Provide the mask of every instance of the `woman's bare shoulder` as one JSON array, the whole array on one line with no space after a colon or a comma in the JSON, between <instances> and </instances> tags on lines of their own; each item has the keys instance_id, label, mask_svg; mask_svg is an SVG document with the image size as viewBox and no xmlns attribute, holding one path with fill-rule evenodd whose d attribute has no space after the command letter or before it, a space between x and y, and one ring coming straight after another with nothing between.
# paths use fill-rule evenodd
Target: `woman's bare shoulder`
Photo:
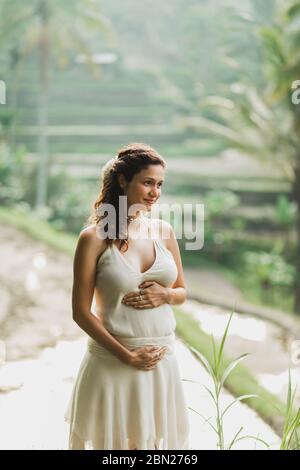
<instances>
[{"instance_id":1,"label":"woman's bare shoulder","mask_svg":"<svg viewBox=\"0 0 300 470\"><path fill-rule=\"evenodd\" d=\"M98 257L99 256L105 251L106 247L106 240L102 238L97 234L96 225L94 224L88 226L81 230L80 234L79 235L79 243L94 251L96 256Z\"/></svg>"},{"instance_id":2,"label":"woman's bare shoulder","mask_svg":"<svg viewBox=\"0 0 300 470\"><path fill-rule=\"evenodd\" d=\"M168 246L168 241L171 237L172 230L172 226L166 221L162 219L156 218L158 219L152 219L152 222L154 229L155 236L159 237L159 239L163 242L166 247Z\"/></svg>"},{"instance_id":3,"label":"woman's bare shoulder","mask_svg":"<svg viewBox=\"0 0 300 470\"><path fill-rule=\"evenodd\" d=\"M154 227L158 230L160 234L170 234L172 230L172 226L166 221L162 219L156 218L158 219L152 219L152 223Z\"/></svg>"}]
</instances>

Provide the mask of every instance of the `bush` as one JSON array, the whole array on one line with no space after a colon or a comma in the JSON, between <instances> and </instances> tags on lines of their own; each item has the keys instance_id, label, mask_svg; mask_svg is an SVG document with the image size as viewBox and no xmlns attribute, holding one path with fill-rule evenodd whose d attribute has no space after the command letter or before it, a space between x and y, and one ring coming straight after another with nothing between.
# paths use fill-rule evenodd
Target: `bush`
<instances>
[{"instance_id":1,"label":"bush","mask_svg":"<svg viewBox=\"0 0 300 470\"><path fill-rule=\"evenodd\" d=\"M11 201L20 201L23 199L25 191L24 176L24 171L23 173L25 149L23 147L19 147L16 152L12 152L7 143L2 141L0 144L0 204L5 205L9 205Z\"/></svg>"},{"instance_id":2,"label":"bush","mask_svg":"<svg viewBox=\"0 0 300 470\"><path fill-rule=\"evenodd\" d=\"M65 170L61 169L58 171L54 170L50 171L48 178L47 197L47 207L44 213L44 217L55 226L55 228L69 232L78 233L81 229L88 215L91 204L91 191L87 183L72 178ZM27 177L27 187L24 196L25 201L34 207L36 190L35 184L31 184L32 181L36 182L37 172L37 166L31 168L30 173Z\"/></svg>"}]
</instances>

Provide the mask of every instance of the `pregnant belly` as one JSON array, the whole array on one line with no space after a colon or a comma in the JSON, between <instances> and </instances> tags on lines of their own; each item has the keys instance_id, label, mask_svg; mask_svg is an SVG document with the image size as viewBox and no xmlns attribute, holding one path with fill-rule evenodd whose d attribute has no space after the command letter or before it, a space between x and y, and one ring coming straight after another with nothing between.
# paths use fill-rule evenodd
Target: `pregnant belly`
<instances>
[{"instance_id":1,"label":"pregnant belly","mask_svg":"<svg viewBox=\"0 0 300 470\"><path fill-rule=\"evenodd\" d=\"M161 336L168 335L175 331L176 323L172 307L168 304L164 304L158 307L143 309L136 309L132 307L125 307L124 313L126 314L126 318L135 336Z\"/></svg>"}]
</instances>

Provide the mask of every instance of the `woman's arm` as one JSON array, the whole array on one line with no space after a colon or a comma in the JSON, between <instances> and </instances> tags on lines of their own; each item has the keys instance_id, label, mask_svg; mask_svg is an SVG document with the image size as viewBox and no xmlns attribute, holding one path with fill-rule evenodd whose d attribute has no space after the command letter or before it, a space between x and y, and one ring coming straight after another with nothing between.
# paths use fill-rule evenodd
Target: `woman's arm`
<instances>
[{"instance_id":1,"label":"woman's arm","mask_svg":"<svg viewBox=\"0 0 300 470\"><path fill-rule=\"evenodd\" d=\"M80 233L75 253L73 267L72 309L73 313L73 319L88 335L107 349L124 363L129 364L131 357L131 352L115 339L102 324L101 320L94 315L90 310L93 298L95 284L96 270L96 266L99 255L103 253L105 245L105 240L97 238L94 227L89 227Z\"/></svg>"},{"instance_id":2,"label":"woman's arm","mask_svg":"<svg viewBox=\"0 0 300 470\"><path fill-rule=\"evenodd\" d=\"M166 236L163 234L167 233L168 235L166 238L166 247L172 254L177 267L178 273L177 278L172 287L166 287L166 303L173 305L181 304L185 302L187 297L186 286L184 276L182 263L180 251L178 243L174 232L172 226L165 221L160 221L166 226L162 229L161 236Z\"/></svg>"}]
</instances>

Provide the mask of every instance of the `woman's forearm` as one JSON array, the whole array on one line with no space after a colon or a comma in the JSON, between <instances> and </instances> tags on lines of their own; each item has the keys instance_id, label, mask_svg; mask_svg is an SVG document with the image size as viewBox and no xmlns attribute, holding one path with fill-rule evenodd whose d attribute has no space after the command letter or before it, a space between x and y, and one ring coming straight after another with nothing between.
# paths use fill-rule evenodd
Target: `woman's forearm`
<instances>
[{"instance_id":1,"label":"woman's forearm","mask_svg":"<svg viewBox=\"0 0 300 470\"><path fill-rule=\"evenodd\" d=\"M168 303L172 305L175 305L184 303L187 297L186 289L182 287L179 287L175 288L166 288L166 303Z\"/></svg>"},{"instance_id":2,"label":"woman's forearm","mask_svg":"<svg viewBox=\"0 0 300 470\"><path fill-rule=\"evenodd\" d=\"M77 324L83 330L98 343L104 347L117 357L121 362L129 363L130 355L130 351L113 337L109 332L103 325L100 319L90 312L87 314L81 314L72 317Z\"/></svg>"}]
</instances>

